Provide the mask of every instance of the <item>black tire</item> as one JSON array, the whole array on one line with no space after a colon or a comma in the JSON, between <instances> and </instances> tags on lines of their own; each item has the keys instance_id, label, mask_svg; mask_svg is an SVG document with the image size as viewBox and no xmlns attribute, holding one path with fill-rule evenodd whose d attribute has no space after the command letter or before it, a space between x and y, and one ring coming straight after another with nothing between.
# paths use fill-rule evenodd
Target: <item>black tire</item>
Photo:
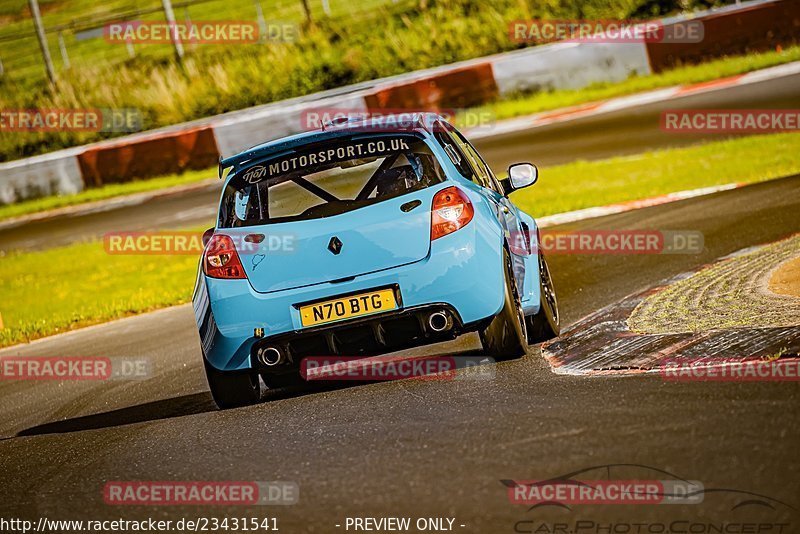
<instances>
[{"instance_id":1,"label":"black tire","mask_svg":"<svg viewBox=\"0 0 800 534\"><path fill-rule=\"evenodd\" d=\"M558 308L558 303L551 275L544 255L540 252L539 256L540 278L540 308L538 313L534 315L526 317L528 339L527 340L529 344L537 344L557 337L560 333L560 314Z\"/></svg>"},{"instance_id":2,"label":"black tire","mask_svg":"<svg viewBox=\"0 0 800 534\"><path fill-rule=\"evenodd\" d=\"M486 354L498 361L523 357L526 353L527 348L524 316L516 288L508 252L504 250L505 274L505 294L504 305L500 312L492 320L488 327L480 332L481 341Z\"/></svg>"},{"instance_id":3,"label":"black tire","mask_svg":"<svg viewBox=\"0 0 800 534\"><path fill-rule=\"evenodd\" d=\"M204 360L207 380L214 402L221 409L235 408L255 404L260 400L260 383L257 374L245 372L226 372L215 369Z\"/></svg>"}]
</instances>

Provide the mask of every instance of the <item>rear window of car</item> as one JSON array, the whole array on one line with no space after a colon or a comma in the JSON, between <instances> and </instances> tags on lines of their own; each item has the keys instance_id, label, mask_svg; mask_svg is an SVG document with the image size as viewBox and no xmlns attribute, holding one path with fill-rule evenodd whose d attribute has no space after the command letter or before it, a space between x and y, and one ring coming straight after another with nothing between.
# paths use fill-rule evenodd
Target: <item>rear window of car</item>
<instances>
[{"instance_id":1,"label":"rear window of car","mask_svg":"<svg viewBox=\"0 0 800 534\"><path fill-rule=\"evenodd\" d=\"M323 218L344 213L428 187L444 181L444 173L437 159L421 137L408 134L337 139L332 142L309 145L298 151L276 157L240 170L229 182L223 195L219 218L219 227L228 228Z\"/></svg>"}]
</instances>

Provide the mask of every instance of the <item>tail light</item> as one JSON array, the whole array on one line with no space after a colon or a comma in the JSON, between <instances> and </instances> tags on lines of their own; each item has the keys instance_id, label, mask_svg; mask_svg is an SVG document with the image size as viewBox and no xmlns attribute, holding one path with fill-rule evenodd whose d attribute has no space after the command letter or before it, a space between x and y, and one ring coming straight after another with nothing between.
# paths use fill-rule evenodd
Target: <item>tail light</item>
<instances>
[{"instance_id":1,"label":"tail light","mask_svg":"<svg viewBox=\"0 0 800 534\"><path fill-rule=\"evenodd\" d=\"M210 239L204 250L203 266L204 273L208 276L213 278L232 279L242 279L246 278L244 269L231 237L223 234L214 234Z\"/></svg>"},{"instance_id":2,"label":"tail light","mask_svg":"<svg viewBox=\"0 0 800 534\"><path fill-rule=\"evenodd\" d=\"M451 233L463 227L472 220L474 213L474 209L472 204L464 192L455 186L443 189L433 196L432 207L431 241Z\"/></svg>"}]
</instances>

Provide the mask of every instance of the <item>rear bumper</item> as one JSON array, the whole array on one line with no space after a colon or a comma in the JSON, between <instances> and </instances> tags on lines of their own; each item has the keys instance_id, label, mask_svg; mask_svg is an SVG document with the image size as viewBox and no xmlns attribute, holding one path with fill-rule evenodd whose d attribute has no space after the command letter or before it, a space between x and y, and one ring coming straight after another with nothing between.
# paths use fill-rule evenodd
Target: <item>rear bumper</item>
<instances>
[{"instance_id":1,"label":"rear bumper","mask_svg":"<svg viewBox=\"0 0 800 534\"><path fill-rule=\"evenodd\" d=\"M340 324L333 324L277 335L262 339L253 344L250 357L250 367L259 371L277 374L296 371L300 366L303 358L311 356L366 356L386 353L422 345L454 339L459 335L474 330L490 319L485 319L479 323L465 324L451 306L440 303L401 309L347 321ZM281 358L278 364L268 364L258 355L268 348L280 351ZM430 316L436 313L444 314L447 318L446 326L438 331L430 325Z\"/></svg>"},{"instance_id":2,"label":"rear bumper","mask_svg":"<svg viewBox=\"0 0 800 534\"><path fill-rule=\"evenodd\" d=\"M442 340L478 328L483 321L496 315L502 307L504 278L502 254L502 237L496 229L475 220L461 230L432 242L429 255L419 262L363 275L342 283L326 283L266 294L255 292L247 280L218 280L199 275L193 301L205 359L218 370L244 370L258 367L254 349L266 342L280 343L291 353L322 351L320 355L331 354L355 355L354 349L361 347L361 353L379 353ZM303 328L295 304L389 286L398 287L402 301L401 308L392 312L339 322L314 328ZM435 309L448 309L455 323L449 333L434 336L423 328L415 333L412 327L421 315ZM263 337L255 337L255 329L264 329ZM353 336L354 342L344 341Z\"/></svg>"}]
</instances>

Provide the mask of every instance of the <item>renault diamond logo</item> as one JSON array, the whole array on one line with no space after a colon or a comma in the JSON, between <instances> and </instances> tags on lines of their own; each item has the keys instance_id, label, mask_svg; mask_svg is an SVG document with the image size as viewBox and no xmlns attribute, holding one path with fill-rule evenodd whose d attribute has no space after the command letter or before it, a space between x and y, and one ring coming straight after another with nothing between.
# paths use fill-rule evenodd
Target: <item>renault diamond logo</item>
<instances>
[{"instance_id":1,"label":"renault diamond logo","mask_svg":"<svg viewBox=\"0 0 800 534\"><path fill-rule=\"evenodd\" d=\"M341 251L343 244L338 237L334 236L330 240L327 248L335 255L338 255Z\"/></svg>"}]
</instances>

